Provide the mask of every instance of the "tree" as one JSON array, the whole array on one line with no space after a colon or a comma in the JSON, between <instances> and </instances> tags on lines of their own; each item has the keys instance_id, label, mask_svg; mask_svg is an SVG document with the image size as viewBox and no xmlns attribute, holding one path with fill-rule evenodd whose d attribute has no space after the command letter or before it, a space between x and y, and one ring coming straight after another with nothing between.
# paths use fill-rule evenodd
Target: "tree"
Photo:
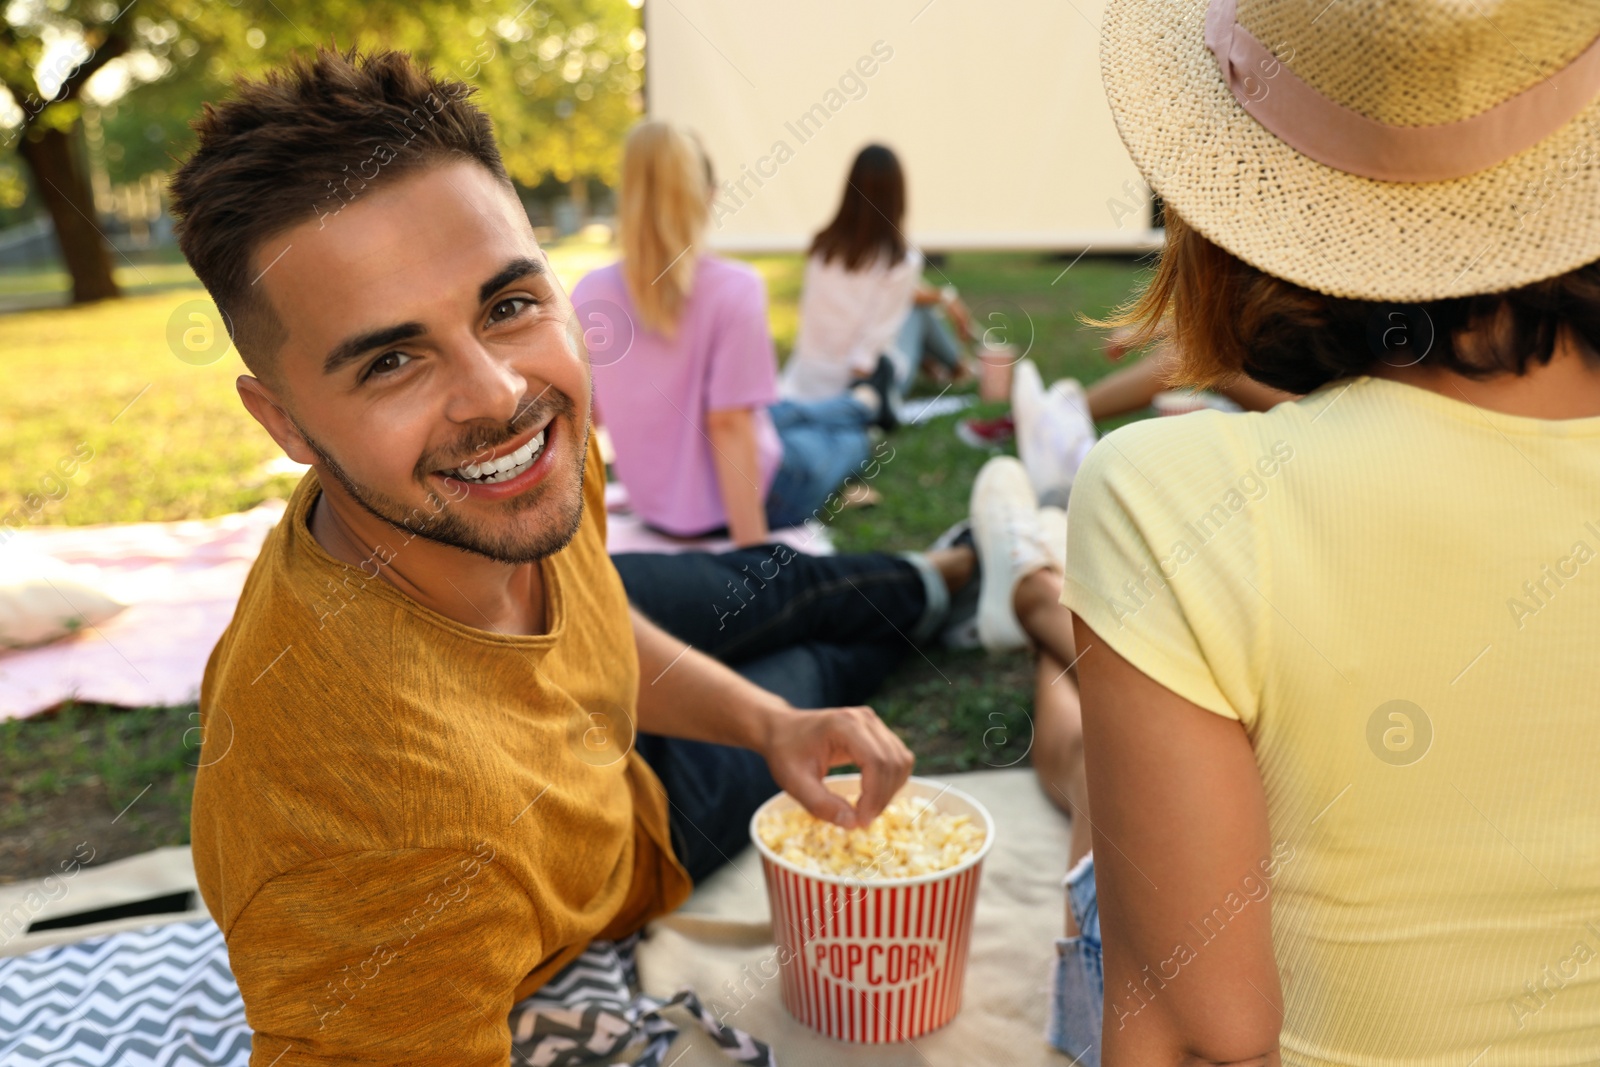
<instances>
[{"instance_id":1,"label":"tree","mask_svg":"<svg viewBox=\"0 0 1600 1067\"><path fill-rule=\"evenodd\" d=\"M569 184L580 203L586 177L616 181L622 136L640 112L644 37L637 11L624 0L134 0L121 8L109 0L11 0L0 36L0 82L23 113L23 123L10 131L56 230L78 302L117 295L108 247L97 226L86 162L75 148L83 107L100 106L108 147L107 170L121 182L170 169L191 150L190 121L203 100L221 98L234 76L258 74L295 51L309 53L319 44L408 50L438 70L478 87L478 102L492 116L509 173L528 187L550 176ZM101 71L116 75L116 96L98 98L105 76L85 88ZM46 48L47 40L77 41L74 49Z\"/></svg>"},{"instance_id":2,"label":"tree","mask_svg":"<svg viewBox=\"0 0 1600 1067\"><path fill-rule=\"evenodd\" d=\"M622 136L640 114L645 37L636 11L620 0L577 0L561 4L540 4L529 7L519 20L505 19L491 28L496 57L483 63L473 81L482 89L482 103L494 119L508 169L517 180L532 186L548 175L569 184L581 204L582 179L591 175L613 185L619 173Z\"/></svg>"},{"instance_id":3,"label":"tree","mask_svg":"<svg viewBox=\"0 0 1600 1067\"><path fill-rule=\"evenodd\" d=\"M404 50L478 89L476 102L491 115L509 173L528 188L551 176L576 190L588 176L613 184L618 176L622 136L640 114L644 39L638 12L625 0L428 0L407 3L391 0L213 0L176 28L202 42L199 54L187 59L183 39L161 45L173 71L158 81L136 88L105 110L107 142L117 144L119 158L108 161L112 177L125 182L157 170L168 170L189 151L192 137L186 126L204 100L222 98L236 75L254 75L282 61L291 51L308 52L318 44Z\"/></svg>"},{"instance_id":4,"label":"tree","mask_svg":"<svg viewBox=\"0 0 1600 1067\"><path fill-rule=\"evenodd\" d=\"M99 22L89 13L10 3L0 34L0 79L24 117L11 135L32 179L37 194L52 219L62 254L72 278L74 303L119 296L106 242L98 227L88 173L75 142L81 115L80 97L87 81L108 63L128 51L128 39L116 22L114 9ZM59 52L46 64L46 41L64 30L69 38L76 36L78 47L69 54Z\"/></svg>"},{"instance_id":5,"label":"tree","mask_svg":"<svg viewBox=\"0 0 1600 1067\"><path fill-rule=\"evenodd\" d=\"M112 251L99 227L81 131L84 109L105 104L104 96L137 95L139 86L173 80L181 87L170 103L198 104L197 90L218 91L221 83L204 81L206 57L248 50L249 13L240 10L240 0L15 0L8 4L0 31L0 83L21 115L21 122L0 135L6 144L15 144L37 197L52 220L62 257L72 278L74 303L119 296L112 272ZM171 161L146 158L144 166L163 170Z\"/></svg>"}]
</instances>

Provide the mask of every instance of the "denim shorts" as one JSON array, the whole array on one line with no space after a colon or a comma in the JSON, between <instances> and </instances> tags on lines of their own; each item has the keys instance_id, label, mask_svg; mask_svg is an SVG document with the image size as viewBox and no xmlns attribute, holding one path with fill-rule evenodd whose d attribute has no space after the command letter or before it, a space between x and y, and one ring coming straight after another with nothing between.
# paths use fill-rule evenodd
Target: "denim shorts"
<instances>
[{"instance_id":1,"label":"denim shorts","mask_svg":"<svg viewBox=\"0 0 1600 1067\"><path fill-rule=\"evenodd\" d=\"M1046 1038L1052 1046L1072 1058L1083 1067L1099 1067L1104 989L1103 960L1092 854L1084 857L1065 878L1069 904L1079 936L1058 938L1056 944L1057 954L1052 975Z\"/></svg>"}]
</instances>

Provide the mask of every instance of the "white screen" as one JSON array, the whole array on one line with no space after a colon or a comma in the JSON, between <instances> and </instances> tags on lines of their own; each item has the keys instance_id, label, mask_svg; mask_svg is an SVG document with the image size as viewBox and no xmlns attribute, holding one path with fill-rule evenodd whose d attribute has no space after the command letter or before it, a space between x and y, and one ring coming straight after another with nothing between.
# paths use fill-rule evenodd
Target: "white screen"
<instances>
[{"instance_id":1,"label":"white screen","mask_svg":"<svg viewBox=\"0 0 1600 1067\"><path fill-rule=\"evenodd\" d=\"M1101 0L809 0L646 0L647 97L650 116L682 123L700 132L724 185L711 243L727 250L800 249L836 210L850 162L861 146L876 140L893 147L907 170L908 235L927 250L974 248L1123 249L1155 247L1149 193L1120 142L1104 97L1098 59Z\"/></svg>"}]
</instances>

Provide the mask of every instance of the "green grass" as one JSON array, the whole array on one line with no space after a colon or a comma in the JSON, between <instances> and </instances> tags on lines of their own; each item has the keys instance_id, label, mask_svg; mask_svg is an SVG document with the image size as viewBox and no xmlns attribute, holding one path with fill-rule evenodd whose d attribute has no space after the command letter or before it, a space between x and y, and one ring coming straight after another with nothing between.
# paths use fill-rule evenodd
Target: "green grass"
<instances>
[{"instance_id":1,"label":"green grass","mask_svg":"<svg viewBox=\"0 0 1600 1067\"><path fill-rule=\"evenodd\" d=\"M113 277L126 295L140 295L177 287L193 287L196 283L195 276L176 248L168 246L150 250L127 253L112 253ZM8 267L0 270L0 307L42 307L67 303L71 289L71 278L63 266L56 264L49 266Z\"/></svg>"},{"instance_id":2,"label":"green grass","mask_svg":"<svg viewBox=\"0 0 1600 1067\"><path fill-rule=\"evenodd\" d=\"M189 813L195 767L199 761L196 707L123 709L69 705L50 715L24 721L0 722L0 763L8 777L0 777L0 883L44 875L70 856L78 843L88 842L99 862L165 845L183 844L189 840Z\"/></svg>"},{"instance_id":3,"label":"green grass","mask_svg":"<svg viewBox=\"0 0 1600 1067\"><path fill-rule=\"evenodd\" d=\"M205 294L173 266L145 265L179 288L141 293L101 305L22 312L0 317L0 459L0 518L17 507L28 522L76 524L200 518L242 510L291 490L293 479L261 472L279 452L238 402L232 381L244 369L234 353L198 367L178 358L169 339L169 323ZM82 824L97 827L115 855L187 840L188 793L192 782L192 707L123 712L83 707L0 728L5 770L0 790L0 880L49 869L62 841L83 841ZM1078 316L1102 314L1129 296L1140 272L1130 261L1086 258L1076 263L1030 254L959 254L927 273L932 282L957 284L981 327L1027 351L1047 381L1070 374L1088 383L1113 368L1100 356L1100 334L1082 325ZM1022 764L1031 735L1032 674L1026 657L933 651L909 655L874 704L917 752L923 773ZM884 497L876 508L844 511L832 523L840 551L920 549L967 511L971 482L988 455L958 442L952 416L899 431L874 483ZM793 346L803 263L798 256L749 257L768 282L773 331L782 356ZM574 242L552 248L551 257L569 288L582 273L614 258L609 248ZM57 463L93 450L66 481ZM147 785L151 786L114 825L109 821ZM977 407L979 414L997 414L1004 405Z\"/></svg>"},{"instance_id":4,"label":"green grass","mask_svg":"<svg viewBox=\"0 0 1600 1067\"><path fill-rule=\"evenodd\" d=\"M167 343L168 322L205 296L201 289L188 288L87 306L20 313L0 318L0 358L10 387L0 394L0 515L19 507L30 522L78 524L196 518L243 510L290 487L287 478L270 483L256 472L278 450L241 407L231 383L244 368L233 353L207 366L195 366L178 359ZM90 456L63 489L58 478L85 449Z\"/></svg>"},{"instance_id":5,"label":"green grass","mask_svg":"<svg viewBox=\"0 0 1600 1067\"><path fill-rule=\"evenodd\" d=\"M195 277L186 264L157 263L137 265L120 261L114 268L113 274L119 286L127 293L135 294L169 287L195 285ZM67 296L71 288L70 277L63 269L0 271L0 296L9 297Z\"/></svg>"}]
</instances>

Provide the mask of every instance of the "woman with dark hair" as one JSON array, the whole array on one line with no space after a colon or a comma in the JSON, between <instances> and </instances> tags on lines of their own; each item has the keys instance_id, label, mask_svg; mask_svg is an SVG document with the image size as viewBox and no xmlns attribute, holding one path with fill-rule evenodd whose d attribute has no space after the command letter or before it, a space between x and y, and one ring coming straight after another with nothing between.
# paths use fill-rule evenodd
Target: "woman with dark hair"
<instances>
[{"instance_id":1,"label":"woman with dark hair","mask_svg":"<svg viewBox=\"0 0 1600 1067\"><path fill-rule=\"evenodd\" d=\"M902 229L906 206L905 178L898 158L887 146L870 144L854 159L835 218L815 236L810 248L801 298L799 332L780 384L786 399L813 400L836 396L863 378L888 384L898 396L908 388L925 357L956 371L961 351L945 322L934 314L936 307L946 309L964 335L970 335L968 314L951 285L938 290L922 282L923 254L909 244Z\"/></svg>"},{"instance_id":2,"label":"woman with dark hair","mask_svg":"<svg viewBox=\"0 0 1600 1067\"><path fill-rule=\"evenodd\" d=\"M1119 427L1089 453L1069 498L1063 602L1075 617L1073 643L1049 651L1078 667L1093 855L1067 877L1078 931L1060 942L1050 1039L1082 1062L1419 1065L1600 1063L1600 655L1600 174L1593 137L1600 115L1600 4L1502 0L1491 15L1455 3L1347 4L1278 0L1109 0L1103 23L1102 66L1113 113L1132 157L1166 205L1167 244L1152 284L1121 320L1139 341L1168 332L1182 382L1203 388L1240 374L1299 397L1262 412L1198 412Z\"/></svg>"}]
</instances>

